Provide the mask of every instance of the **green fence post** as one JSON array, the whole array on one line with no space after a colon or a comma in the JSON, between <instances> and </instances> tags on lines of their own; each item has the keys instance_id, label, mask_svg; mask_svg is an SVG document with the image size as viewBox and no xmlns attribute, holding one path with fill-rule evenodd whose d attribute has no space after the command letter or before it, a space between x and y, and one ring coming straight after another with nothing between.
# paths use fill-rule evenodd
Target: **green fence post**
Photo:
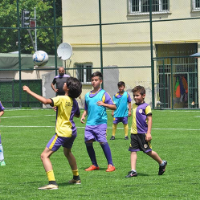
<instances>
[{"instance_id":1,"label":"green fence post","mask_svg":"<svg viewBox=\"0 0 200 200\"><path fill-rule=\"evenodd\" d=\"M19 0L17 0L17 20L18 36L18 50L19 66L19 106L21 109L22 105L22 93L21 78L21 50L20 37L20 33L21 29L20 24L19 9Z\"/></svg>"},{"instance_id":2,"label":"green fence post","mask_svg":"<svg viewBox=\"0 0 200 200\"><path fill-rule=\"evenodd\" d=\"M102 29L101 14L101 0L99 0L99 27L100 41L100 58L101 72L103 76L103 59L102 44ZM102 88L104 88L103 83L102 81Z\"/></svg>"},{"instance_id":3,"label":"green fence post","mask_svg":"<svg viewBox=\"0 0 200 200\"><path fill-rule=\"evenodd\" d=\"M154 87L154 68L153 53L153 35L152 28L153 30L152 25L152 0L150 0L149 3L150 7L150 11L149 15L150 19L150 39L151 55L151 71L152 87L152 107L154 110L155 106L155 97L154 90L155 92Z\"/></svg>"}]
</instances>

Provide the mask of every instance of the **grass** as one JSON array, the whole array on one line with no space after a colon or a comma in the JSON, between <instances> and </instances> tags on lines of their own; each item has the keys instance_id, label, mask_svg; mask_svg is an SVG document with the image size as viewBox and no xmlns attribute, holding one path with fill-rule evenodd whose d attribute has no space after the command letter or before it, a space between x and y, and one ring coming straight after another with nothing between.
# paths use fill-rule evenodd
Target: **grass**
<instances>
[{"instance_id":1,"label":"grass","mask_svg":"<svg viewBox=\"0 0 200 200\"><path fill-rule=\"evenodd\" d=\"M110 142L112 121L110 110L108 113L108 140L112 153L114 163L117 171L110 173L105 172L107 165L106 159L101 148L98 143L94 143L98 163L100 167L100 171L87 172L83 170L91 165L84 143L84 125L80 124L80 119L75 120L78 130L78 136L75 142L72 150L76 158L82 183L81 185L70 185L66 182L72 178L72 174L69 166L60 148L51 158L57 182L59 186L59 190L45 191L40 191L37 188L48 183L47 178L40 159L40 155L49 140L54 135L55 113L50 109L26 110L6 110L1 120L0 128L2 136L2 142L4 149L4 154L6 163L6 167L0 167L0 200L16 199L25 200L67 199L73 200L79 199L84 200L93 199L97 200L114 199L154 200L171 199L200 199L199 182L200 173L199 162L199 133L200 129L199 124L200 111L194 111L190 110L186 111L154 110L153 113L152 145L154 150L164 159L168 160L168 166L164 175L158 177L158 164L142 152L138 153L137 167L138 177L126 179L125 177L130 169L130 154L128 150L129 145L129 141L124 140L124 133L122 124L119 124L115 140ZM131 125L131 119L129 119L129 125Z\"/></svg>"}]
</instances>

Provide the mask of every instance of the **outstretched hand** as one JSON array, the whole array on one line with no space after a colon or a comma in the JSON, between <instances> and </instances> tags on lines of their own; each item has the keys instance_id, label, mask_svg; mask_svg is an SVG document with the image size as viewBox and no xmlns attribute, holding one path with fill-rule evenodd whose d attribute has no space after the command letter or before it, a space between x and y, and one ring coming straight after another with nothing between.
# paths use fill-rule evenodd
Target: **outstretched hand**
<instances>
[{"instance_id":1,"label":"outstretched hand","mask_svg":"<svg viewBox=\"0 0 200 200\"><path fill-rule=\"evenodd\" d=\"M30 90L28 86L24 85L23 87L23 91L29 92Z\"/></svg>"}]
</instances>

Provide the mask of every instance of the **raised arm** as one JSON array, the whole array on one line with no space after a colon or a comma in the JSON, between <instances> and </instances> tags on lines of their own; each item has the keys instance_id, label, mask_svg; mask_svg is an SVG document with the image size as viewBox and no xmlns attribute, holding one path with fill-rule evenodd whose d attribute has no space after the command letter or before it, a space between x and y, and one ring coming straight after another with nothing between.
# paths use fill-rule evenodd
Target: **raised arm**
<instances>
[{"instance_id":1,"label":"raised arm","mask_svg":"<svg viewBox=\"0 0 200 200\"><path fill-rule=\"evenodd\" d=\"M36 99L44 104L51 104L52 102L52 100L50 99L46 99L46 98L39 95L30 90L28 86L23 86L23 91L27 92L29 94L35 98Z\"/></svg>"}]
</instances>

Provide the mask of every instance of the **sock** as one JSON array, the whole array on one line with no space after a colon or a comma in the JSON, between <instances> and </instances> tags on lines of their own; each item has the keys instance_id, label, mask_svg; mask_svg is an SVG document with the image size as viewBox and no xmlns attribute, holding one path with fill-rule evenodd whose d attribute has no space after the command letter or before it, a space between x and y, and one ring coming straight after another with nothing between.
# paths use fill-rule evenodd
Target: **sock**
<instances>
[{"instance_id":1,"label":"sock","mask_svg":"<svg viewBox=\"0 0 200 200\"><path fill-rule=\"evenodd\" d=\"M131 171L135 172L137 171L133 169Z\"/></svg>"},{"instance_id":2,"label":"sock","mask_svg":"<svg viewBox=\"0 0 200 200\"><path fill-rule=\"evenodd\" d=\"M2 144L0 144L0 161L3 161L4 159L3 148Z\"/></svg>"},{"instance_id":3,"label":"sock","mask_svg":"<svg viewBox=\"0 0 200 200\"><path fill-rule=\"evenodd\" d=\"M165 163L164 162L163 160L161 164L159 164L160 166L164 166Z\"/></svg>"},{"instance_id":4,"label":"sock","mask_svg":"<svg viewBox=\"0 0 200 200\"><path fill-rule=\"evenodd\" d=\"M111 153L111 151L108 143L106 142L107 143L102 143L101 146L104 152L104 154L107 160L108 164L109 164L113 165Z\"/></svg>"},{"instance_id":5,"label":"sock","mask_svg":"<svg viewBox=\"0 0 200 200\"><path fill-rule=\"evenodd\" d=\"M79 176L79 173L77 168L76 170L72 170L73 176Z\"/></svg>"},{"instance_id":6,"label":"sock","mask_svg":"<svg viewBox=\"0 0 200 200\"><path fill-rule=\"evenodd\" d=\"M51 171L46 172L49 183L50 184L56 184L55 178L53 170L49 170Z\"/></svg>"},{"instance_id":7,"label":"sock","mask_svg":"<svg viewBox=\"0 0 200 200\"><path fill-rule=\"evenodd\" d=\"M87 151L93 165L95 165L97 168L98 166L96 159L95 150L94 152L93 144L91 143L86 143L86 145Z\"/></svg>"},{"instance_id":8,"label":"sock","mask_svg":"<svg viewBox=\"0 0 200 200\"><path fill-rule=\"evenodd\" d=\"M129 136L128 135L128 124L124 124L124 127L125 137Z\"/></svg>"},{"instance_id":9,"label":"sock","mask_svg":"<svg viewBox=\"0 0 200 200\"><path fill-rule=\"evenodd\" d=\"M117 124L113 124L112 127L112 136L115 136L117 127Z\"/></svg>"},{"instance_id":10,"label":"sock","mask_svg":"<svg viewBox=\"0 0 200 200\"><path fill-rule=\"evenodd\" d=\"M72 170L73 175L73 179L76 180L80 180L78 169L74 170Z\"/></svg>"}]
</instances>

